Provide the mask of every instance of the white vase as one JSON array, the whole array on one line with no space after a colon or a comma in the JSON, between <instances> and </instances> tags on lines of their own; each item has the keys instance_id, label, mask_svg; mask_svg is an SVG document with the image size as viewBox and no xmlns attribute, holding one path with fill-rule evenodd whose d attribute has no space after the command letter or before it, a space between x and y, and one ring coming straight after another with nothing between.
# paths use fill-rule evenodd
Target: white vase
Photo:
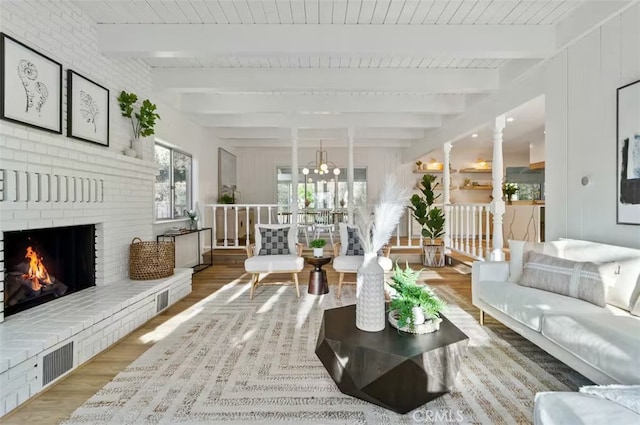
<instances>
[{"instance_id":1,"label":"white vase","mask_svg":"<svg viewBox=\"0 0 640 425\"><path fill-rule=\"evenodd\" d=\"M313 248L313 253L314 257L323 257L324 251L324 249L322 248Z\"/></svg>"},{"instance_id":2,"label":"white vase","mask_svg":"<svg viewBox=\"0 0 640 425\"><path fill-rule=\"evenodd\" d=\"M136 157L136 151L131 148L125 148L123 152L124 155L130 157Z\"/></svg>"},{"instance_id":3,"label":"white vase","mask_svg":"<svg viewBox=\"0 0 640 425\"><path fill-rule=\"evenodd\" d=\"M136 154L135 156L142 159L143 157L143 152L144 148L142 139L139 138L131 140L131 146L133 150L134 150Z\"/></svg>"},{"instance_id":4,"label":"white vase","mask_svg":"<svg viewBox=\"0 0 640 425\"><path fill-rule=\"evenodd\" d=\"M361 330L371 332L376 332L384 330L386 322L385 311L384 282L384 271L378 263L376 253L365 253L363 262L357 272L356 305L356 327Z\"/></svg>"}]
</instances>

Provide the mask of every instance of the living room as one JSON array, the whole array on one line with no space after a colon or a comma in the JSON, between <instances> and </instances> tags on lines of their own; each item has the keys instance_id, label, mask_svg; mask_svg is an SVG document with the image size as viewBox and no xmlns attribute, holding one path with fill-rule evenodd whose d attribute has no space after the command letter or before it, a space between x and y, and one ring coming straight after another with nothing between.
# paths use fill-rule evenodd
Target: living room
<instances>
[{"instance_id":1,"label":"living room","mask_svg":"<svg viewBox=\"0 0 640 425\"><path fill-rule=\"evenodd\" d=\"M616 90L640 79L640 6L637 1L603 2L544 1L378 2L306 1L275 2L205 1L22 1L1 2L0 30L12 48L52 64L60 72L59 87L49 86L49 103L60 107L49 124L31 124L4 107L0 127L1 211L3 295L7 276L7 233L45 229L89 226L95 239L93 283L106 292L128 281L129 247L135 236L150 242L170 228L188 226L183 210L170 220L157 220L154 204L158 168L154 161L154 141L191 156L191 207L201 214L201 225L212 226L206 215L219 198L219 147L237 157L237 189L241 204L277 204L276 166L304 166L312 160L321 140L335 164L346 168L367 168L367 201L375 204L388 173L409 189L415 185L414 161L444 160L442 146L451 142L454 165L457 144L486 128L490 135L483 140L493 144L496 119L537 98L544 102L545 240L574 239L640 250L640 227L618 217L616 135L618 123ZM33 384L42 363L33 351L37 345L39 355L57 347L77 330L52 330L58 324L74 329L79 325L68 323L69 311L56 311L55 322L34 332L26 329L35 309L9 315L4 307L0 332L14 335L11 326L22 315L20 331L27 334L0 348L3 423L23 422L40 397L55 394L57 385L82 381L83 368L76 368L146 323L151 340L162 341L152 330L167 332L197 315L198 303L239 303L246 314L267 314L280 299L297 306L291 286L259 287L250 310L248 296L250 279L241 264L232 269L216 264L210 270L192 276L189 268L202 252L185 254L194 243L189 236L176 239L176 264L181 270L160 288L135 284L130 301L114 300L108 311L128 310L128 319L111 325L91 316L92 334L75 341L80 351L72 372L59 377L59 383ZM431 411L452 413L447 422L509 423L505 418L533 421L533 393L514 400L496 397L488 406L508 405L506 416L472 416L484 402L463 392L440 398L412 417L368 409L335 389L328 375L314 383L324 405L310 410L320 412L336 401L342 412L363 410L362 416L309 418L309 422L427 422ZM93 144L69 134L67 90L78 75L108 91L107 137ZM426 269L420 279L439 288L457 308L451 312L473 330L471 342L494 347L520 337L491 319L487 323L499 337L487 336L477 322L477 309L471 305L471 278L447 269ZM156 104L159 117L153 136L144 140L137 158L124 155L131 140L131 121L121 116L117 98L124 90ZM577 391L577 383L588 385L591 381L534 346L533 358L517 357L528 365L548 361L552 365L535 376L537 389ZM306 294L295 314L284 319L295 324L318 317L315 309L338 307L355 300L353 284L340 302L332 299L337 275L329 270L330 300L321 303ZM314 365L314 380L324 370L313 354L316 326L294 337L308 337L310 355L301 363ZM258 331L243 327L223 336L241 348ZM160 314L144 301L170 289L169 308ZM353 45L343 45L348 25L366 21L362 34L354 31ZM260 423L260 416L250 417L251 405L237 407L237 421ZM281 23L292 33L271 33L259 44L262 27ZM141 343L138 354L115 369L114 374L126 369L149 346ZM107 380L61 417L66 418L106 384ZM561 382L545 381L555 366L562 371ZM499 387L509 382L496 375L483 378ZM180 26L214 31L206 38ZM234 33L255 25L244 41ZM64 404L64 400L44 399L39 406ZM419 43L411 42L420 26L425 32ZM25 81L17 80L22 99L28 90ZM522 338L513 344L525 351L530 348ZM296 391L276 390L284 399ZM266 281L281 282L284 276L273 275ZM3 85L3 99L9 98L9 88ZM457 421L458 407L467 415ZM448 29L460 30L459 41ZM462 399L476 407L463 407Z\"/></svg>"}]
</instances>

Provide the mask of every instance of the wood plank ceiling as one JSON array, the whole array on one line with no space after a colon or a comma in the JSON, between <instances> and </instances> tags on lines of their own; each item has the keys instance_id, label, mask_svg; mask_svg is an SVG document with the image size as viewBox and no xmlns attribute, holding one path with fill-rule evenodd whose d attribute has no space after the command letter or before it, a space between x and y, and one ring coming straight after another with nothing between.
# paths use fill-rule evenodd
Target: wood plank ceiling
<instances>
[{"instance_id":1,"label":"wood plank ceiling","mask_svg":"<svg viewBox=\"0 0 640 425\"><path fill-rule=\"evenodd\" d=\"M581 6L582 1L572 0L251 0L126 0L93 1L73 0L74 4L98 23L99 43L107 54L123 57L139 57L152 67L156 91L170 93L178 106L202 125L217 128L217 136L239 143L260 139L271 140L287 138L291 127L301 128L303 138L316 139L320 137L341 139L347 127L356 128L356 139L377 139L379 144L401 140L419 140L453 114L463 113L466 104L499 88L501 71L510 67L525 70L550 53L536 31L554 31L555 26ZM403 39L412 42L426 30L424 50L419 43L405 49L401 48ZM358 38L370 30L374 36L370 45ZM165 39L172 47L159 48L159 39ZM122 33L132 41L113 40ZM337 33L346 35L343 40L330 38ZM445 47L440 52L437 46L441 38ZM282 27L291 38L276 32ZM265 45L258 46L264 32ZM149 41L140 36L149 33Z\"/></svg>"}]
</instances>

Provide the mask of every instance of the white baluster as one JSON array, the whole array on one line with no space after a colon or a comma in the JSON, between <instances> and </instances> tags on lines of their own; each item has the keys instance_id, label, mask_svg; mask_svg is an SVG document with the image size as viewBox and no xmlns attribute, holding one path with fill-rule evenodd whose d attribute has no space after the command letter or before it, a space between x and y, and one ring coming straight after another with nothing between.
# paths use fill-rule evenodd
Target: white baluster
<instances>
[{"instance_id":1,"label":"white baluster","mask_svg":"<svg viewBox=\"0 0 640 425\"><path fill-rule=\"evenodd\" d=\"M470 207L467 205L465 208L465 218L466 223L465 236L466 236L465 240L465 253L469 253L470 251L469 243L470 217Z\"/></svg>"},{"instance_id":2,"label":"white baluster","mask_svg":"<svg viewBox=\"0 0 640 425\"><path fill-rule=\"evenodd\" d=\"M506 124L505 116L501 115L495 119L493 146L492 180L493 188L493 193L492 210L494 215L493 220L494 224L493 233L493 245L491 255L491 261L504 261L504 256L503 245L504 247L502 224L503 226L503 216L505 212L505 204L502 198L503 157L502 147L503 137L503 130Z\"/></svg>"},{"instance_id":3,"label":"white baluster","mask_svg":"<svg viewBox=\"0 0 640 425\"><path fill-rule=\"evenodd\" d=\"M471 244L471 252L474 256L477 255L476 244L476 220L477 208L474 204L471 208L471 216L472 228L471 237L472 235Z\"/></svg>"}]
</instances>

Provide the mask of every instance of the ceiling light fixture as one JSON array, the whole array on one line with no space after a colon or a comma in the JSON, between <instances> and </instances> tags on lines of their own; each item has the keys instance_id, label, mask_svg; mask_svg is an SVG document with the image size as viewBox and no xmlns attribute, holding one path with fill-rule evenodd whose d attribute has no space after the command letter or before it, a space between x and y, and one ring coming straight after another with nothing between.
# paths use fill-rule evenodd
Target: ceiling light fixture
<instances>
[{"instance_id":1,"label":"ceiling light fixture","mask_svg":"<svg viewBox=\"0 0 640 425\"><path fill-rule=\"evenodd\" d=\"M514 120L514 118L513 117L509 117L505 120L508 122L513 122Z\"/></svg>"},{"instance_id":2,"label":"ceiling light fixture","mask_svg":"<svg viewBox=\"0 0 640 425\"><path fill-rule=\"evenodd\" d=\"M470 136L473 138L477 138L478 136L478 134L476 133L474 133Z\"/></svg>"},{"instance_id":3,"label":"ceiling light fixture","mask_svg":"<svg viewBox=\"0 0 640 425\"><path fill-rule=\"evenodd\" d=\"M315 161L310 161L304 169L303 167L303 174L308 175L310 171L308 170L313 169L314 174L321 174L319 175L329 174L329 170L332 169L333 174L337 176L340 174L340 169L332 162L328 160L328 152L322 148L322 140L320 140L320 149L316 150Z\"/></svg>"}]
</instances>

